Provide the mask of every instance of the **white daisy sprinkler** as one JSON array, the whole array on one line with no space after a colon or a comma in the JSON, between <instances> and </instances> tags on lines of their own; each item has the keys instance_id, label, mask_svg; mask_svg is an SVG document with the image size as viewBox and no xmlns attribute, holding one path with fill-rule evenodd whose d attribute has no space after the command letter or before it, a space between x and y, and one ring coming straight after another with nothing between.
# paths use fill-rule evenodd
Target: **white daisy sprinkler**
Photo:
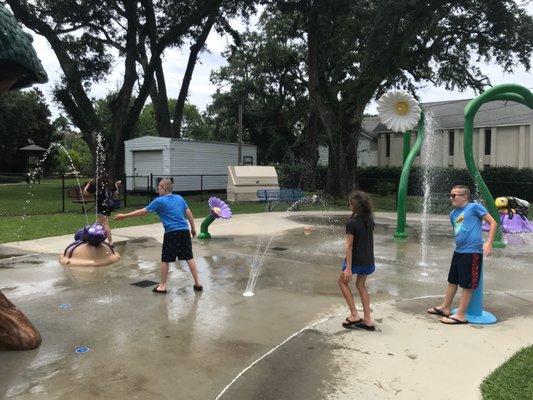
<instances>
[{"instance_id":1,"label":"white daisy sprinkler","mask_svg":"<svg viewBox=\"0 0 533 400\"><path fill-rule=\"evenodd\" d=\"M418 124L421 114L421 109L417 101L409 92L402 90L389 90L379 98L377 108L380 119L387 127L389 129L395 132L405 132L414 129Z\"/></svg>"}]
</instances>

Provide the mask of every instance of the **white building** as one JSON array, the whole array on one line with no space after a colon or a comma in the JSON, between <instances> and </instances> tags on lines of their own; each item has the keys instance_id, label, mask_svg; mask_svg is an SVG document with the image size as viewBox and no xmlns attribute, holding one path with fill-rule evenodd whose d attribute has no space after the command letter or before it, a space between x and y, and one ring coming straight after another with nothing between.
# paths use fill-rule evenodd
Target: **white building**
<instances>
[{"instance_id":1,"label":"white building","mask_svg":"<svg viewBox=\"0 0 533 400\"><path fill-rule=\"evenodd\" d=\"M380 123L377 116L364 118L361 132L359 139L357 154L357 162L358 166L378 166L378 143L377 134L373 133L373 131ZM318 165L324 166L328 166L328 160L329 150L327 146L319 146L319 156Z\"/></svg>"},{"instance_id":2,"label":"white building","mask_svg":"<svg viewBox=\"0 0 533 400\"><path fill-rule=\"evenodd\" d=\"M487 166L508 166L520 168L533 168L533 110L519 103L514 102L495 101L483 104L474 120L473 149L474 158L478 168L482 169ZM464 110L470 99L462 100L425 103L422 106L426 113L433 114L437 131L436 145L438 149L434 165L458 168L466 168L463 148L464 142ZM378 136L378 166L402 166L403 134L390 131L383 124L379 124L372 132ZM416 140L416 134L411 135L411 145Z\"/></svg>"},{"instance_id":3,"label":"white building","mask_svg":"<svg viewBox=\"0 0 533 400\"><path fill-rule=\"evenodd\" d=\"M174 190L178 192L191 191L226 189L228 166L238 165L238 145L233 143L198 141L150 136L145 136L125 141L125 172L128 190L145 190L150 187L155 188L160 180L165 177L171 177L174 182ZM244 165L257 165L257 147L253 145L242 144L242 160Z\"/></svg>"}]
</instances>

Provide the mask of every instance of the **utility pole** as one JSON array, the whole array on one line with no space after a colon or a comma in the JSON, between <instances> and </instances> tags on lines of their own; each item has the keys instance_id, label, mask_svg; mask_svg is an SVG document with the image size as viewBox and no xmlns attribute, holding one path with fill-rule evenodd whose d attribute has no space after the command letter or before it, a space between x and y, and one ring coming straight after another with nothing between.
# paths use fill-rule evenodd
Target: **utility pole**
<instances>
[{"instance_id":1,"label":"utility pole","mask_svg":"<svg viewBox=\"0 0 533 400\"><path fill-rule=\"evenodd\" d=\"M242 165L242 135L243 115L243 107L242 103L239 103L238 116L238 122L239 126L238 127L238 166Z\"/></svg>"}]
</instances>

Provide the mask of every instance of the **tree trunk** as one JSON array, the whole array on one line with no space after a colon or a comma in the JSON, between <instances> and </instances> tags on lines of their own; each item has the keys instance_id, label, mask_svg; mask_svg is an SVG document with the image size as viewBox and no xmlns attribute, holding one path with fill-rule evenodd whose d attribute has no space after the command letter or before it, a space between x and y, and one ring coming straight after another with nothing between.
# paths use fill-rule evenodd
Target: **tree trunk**
<instances>
[{"instance_id":1,"label":"tree trunk","mask_svg":"<svg viewBox=\"0 0 533 400\"><path fill-rule=\"evenodd\" d=\"M339 187L338 191L341 195L346 196L355 188L355 175L357 163L357 152L358 134L360 133L361 123L361 118L354 118L354 113L350 111L342 113L340 127L339 131L340 135L339 158Z\"/></svg>"},{"instance_id":2,"label":"tree trunk","mask_svg":"<svg viewBox=\"0 0 533 400\"><path fill-rule=\"evenodd\" d=\"M150 96L152 100L157 129L160 137L172 137L172 132L170 119L170 115L165 79L160 60L155 70L157 86L154 82L151 89Z\"/></svg>"},{"instance_id":3,"label":"tree trunk","mask_svg":"<svg viewBox=\"0 0 533 400\"><path fill-rule=\"evenodd\" d=\"M353 135L355 142L354 152L355 156L354 171L354 186L357 190L359 188L358 173L358 148L359 140L362 130L362 121L363 123L365 105L359 104L355 109L355 113L353 119L354 126L353 127L354 130Z\"/></svg>"},{"instance_id":4,"label":"tree trunk","mask_svg":"<svg viewBox=\"0 0 533 400\"><path fill-rule=\"evenodd\" d=\"M318 116L315 111L310 113L308 122L305 128L303 155L303 166L300 179L301 185L305 190L311 190L313 191L317 189L317 178L316 173L319 156L317 140L318 130Z\"/></svg>"},{"instance_id":5,"label":"tree trunk","mask_svg":"<svg viewBox=\"0 0 533 400\"><path fill-rule=\"evenodd\" d=\"M176 138L180 138L184 112L184 108L187 97L190 84L199 53L205 44L207 38L214 24L216 15L218 15L218 8L212 12L203 28L201 33L197 40L191 47L188 62L173 115L172 130L172 136Z\"/></svg>"},{"instance_id":6,"label":"tree trunk","mask_svg":"<svg viewBox=\"0 0 533 400\"><path fill-rule=\"evenodd\" d=\"M309 190L316 190L316 168L319 156L317 139L319 118L318 113L318 106L320 99L318 89L319 84L318 71L318 54L319 50L318 25L318 16L316 8L310 8L307 20L307 63L309 76L308 81L308 87L310 100L309 105L309 118L305 131L303 155L304 161L304 166L300 180L303 184L303 187Z\"/></svg>"},{"instance_id":7,"label":"tree trunk","mask_svg":"<svg viewBox=\"0 0 533 400\"><path fill-rule=\"evenodd\" d=\"M337 197L340 195L339 186L339 168L340 168L338 147L338 143L334 142L330 142L328 147L329 151L328 156L328 163L327 186L327 192L330 196Z\"/></svg>"},{"instance_id":8,"label":"tree trunk","mask_svg":"<svg viewBox=\"0 0 533 400\"><path fill-rule=\"evenodd\" d=\"M39 333L22 312L0 292L0 351L7 350L31 350L37 348L41 342L41 337Z\"/></svg>"}]
</instances>

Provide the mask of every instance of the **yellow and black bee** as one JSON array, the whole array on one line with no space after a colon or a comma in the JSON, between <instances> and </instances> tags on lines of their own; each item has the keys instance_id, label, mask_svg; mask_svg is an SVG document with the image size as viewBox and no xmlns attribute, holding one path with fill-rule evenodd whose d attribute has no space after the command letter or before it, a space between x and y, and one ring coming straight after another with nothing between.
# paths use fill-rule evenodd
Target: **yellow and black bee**
<instances>
[{"instance_id":1,"label":"yellow and black bee","mask_svg":"<svg viewBox=\"0 0 533 400\"><path fill-rule=\"evenodd\" d=\"M500 212L509 214L509 219L512 219L515 214L519 215L524 221L527 217L530 205L528 201L514 197L509 196L507 197L499 197L495 199L495 204L499 211Z\"/></svg>"}]
</instances>

